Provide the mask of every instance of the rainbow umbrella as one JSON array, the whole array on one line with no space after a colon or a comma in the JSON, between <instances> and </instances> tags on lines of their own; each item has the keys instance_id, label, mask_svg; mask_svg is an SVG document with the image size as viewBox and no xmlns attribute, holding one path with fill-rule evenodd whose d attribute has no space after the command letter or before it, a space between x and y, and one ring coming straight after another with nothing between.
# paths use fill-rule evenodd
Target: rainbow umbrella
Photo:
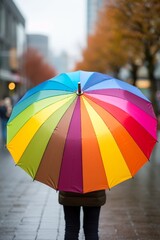
<instances>
[{"instance_id":1,"label":"rainbow umbrella","mask_svg":"<svg viewBox=\"0 0 160 240\"><path fill-rule=\"evenodd\" d=\"M55 189L59 190L83 193L101 189L109 189L125 180L132 178L137 172L149 159L153 148L157 140L157 120L154 113L151 102L145 97L139 89L129 84L107 75L96 72L75 71L77 72L64 73L46 81L28 91L20 101L15 105L7 126L7 147L11 154L16 164L25 170L32 178L50 186Z\"/></svg>"}]
</instances>

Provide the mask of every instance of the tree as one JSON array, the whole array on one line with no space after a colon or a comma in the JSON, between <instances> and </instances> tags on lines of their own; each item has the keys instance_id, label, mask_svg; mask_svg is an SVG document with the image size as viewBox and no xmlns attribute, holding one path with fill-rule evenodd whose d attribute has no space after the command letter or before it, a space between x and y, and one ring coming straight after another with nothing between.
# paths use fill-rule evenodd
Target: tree
<instances>
[{"instance_id":1,"label":"tree","mask_svg":"<svg viewBox=\"0 0 160 240\"><path fill-rule=\"evenodd\" d=\"M82 68L82 69L86 70L90 70L99 71L104 73L108 72L112 72L117 73L120 67L124 65L127 61L125 52L123 47L120 47L120 43L122 36L121 32L118 27L116 23L115 24L114 12L109 10L108 7L105 10L100 12L99 15L99 21L98 21L95 34L91 36L89 36L88 40L88 44L87 48L83 51L82 55L83 59L82 61L77 63L76 65L76 69Z\"/></svg>"},{"instance_id":2,"label":"tree","mask_svg":"<svg viewBox=\"0 0 160 240\"><path fill-rule=\"evenodd\" d=\"M155 58L157 53L160 48L160 20L159 16L160 8L160 4L159 0L110 0L107 4L99 19L95 35L92 36L92 42L89 41L88 47L83 51L83 56L84 60L82 62L78 63L76 67L91 67L92 63L97 63L97 67L93 65L95 69L101 70L104 72L109 70L118 71L118 69L126 63L129 62L132 67L132 71L135 83L137 79L137 74L136 74L138 67L137 62L141 61L143 63L148 67L149 78L151 82L151 99L155 108L155 111L157 111L156 101L155 97L156 87L156 81L154 75Z\"/></svg>"},{"instance_id":3,"label":"tree","mask_svg":"<svg viewBox=\"0 0 160 240\"><path fill-rule=\"evenodd\" d=\"M36 49L29 48L25 53L24 55L23 66L23 70L26 77L31 81L33 85L36 85L42 82L55 76L56 74L56 73L53 67L52 67L47 63L44 60L44 59L39 53Z\"/></svg>"}]
</instances>

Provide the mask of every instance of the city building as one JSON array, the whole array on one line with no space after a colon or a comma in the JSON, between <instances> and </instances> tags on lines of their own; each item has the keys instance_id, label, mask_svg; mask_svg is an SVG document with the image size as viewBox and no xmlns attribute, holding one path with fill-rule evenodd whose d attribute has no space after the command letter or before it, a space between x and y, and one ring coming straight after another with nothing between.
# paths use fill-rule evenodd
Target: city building
<instances>
[{"instance_id":1,"label":"city building","mask_svg":"<svg viewBox=\"0 0 160 240\"><path fill-rule=\"evenodd\" d=\"M21 66L20 63L20 58L22 55L24 51L25 45L25 20L21 13L13 1L14 0L0 0L0 98L4 95L8 95L19 92L20 91L20 87L22 80L20 75L19 74ZM12 89L9 88L11 82L12 83Z\"/></svg>"},{"instance_id":2,"label":"city building","mask_svg":"<svg viewBox=\"0 0 160 240\"><path fill-rule=\"evenodd\" d=\"M41 54L48 63L49 57L49 41L48 36L40 34L27 34L27 48L32 48L37 50L40 54L40 56Z\"/></svg>"},{"instance_id":3,"label":"city building","mask_svg":"<svg viewBox=\"0 0 160 240\"><path fill-rule=\"evenodd\" d=\"M94 34L95 28L98 18L99 11L102 9L105 3L105 1L103 0L87 0L87 34L88 36Z\"/></svg>"},{"instance_id":4,"label":"city building","mask_svg":"<svg viewBox=\"0 0 160 240\"><path fill-rule=\"evenodd\" d=\"M68 56L66 52L62 52L58 55L55 55L49 46L49 40L48 36L40 34L27 34L27 48L31 48L36 49L39 53L50 66L54 67L55 70L57 74L59 74L68 70Z\"/></svg>"}]
</instances>

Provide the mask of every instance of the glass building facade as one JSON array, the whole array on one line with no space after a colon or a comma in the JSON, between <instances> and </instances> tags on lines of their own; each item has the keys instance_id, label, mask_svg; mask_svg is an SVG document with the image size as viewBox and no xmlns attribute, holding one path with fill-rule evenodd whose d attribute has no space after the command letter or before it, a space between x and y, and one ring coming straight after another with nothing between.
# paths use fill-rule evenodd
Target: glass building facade
<instances>
[{"instance_id":1,"label":"glass building facade","mask_svg":"<svg viewBox=\"0 0 160 240\"><path fill-rule=\"evenodd\" d=\"M87 0L87 34L90 35L94 33L97 20L98 20L98 16L99 12L102 8L104 6L105 2L104 0Z\"/></svg>"},{"instance_id":2,"label":"glass building facade","mask_svg":"<svg viewBox=\"0 0 160 240\"><path fill-rule=\"evenodd\" d=\"M9 82L17 82L17 84L19 80L19 76L18 73L21 66L20 65L20 57L21 57L25 47L25 20L24 18L12 0L0 0L0 98L3 95L7 94L8 88L8 86L7 88Z\"/></svg>"}]
</instances>

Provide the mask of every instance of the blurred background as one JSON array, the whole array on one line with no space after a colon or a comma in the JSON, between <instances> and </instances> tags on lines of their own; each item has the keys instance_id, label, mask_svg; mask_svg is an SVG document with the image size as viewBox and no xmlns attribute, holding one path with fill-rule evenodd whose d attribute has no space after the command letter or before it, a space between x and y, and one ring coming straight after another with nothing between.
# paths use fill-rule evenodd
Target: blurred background
<instances>
[{"instance_id":1,"label":"blurred background","mask_svg":"<svg viewBox=\"0 0 160 240\"><path fill-rule=\"evenodd\" d=\"M98 0L69 0L65 1L45 0L0 0L0 99L4 96L10 96L14 105L28 89L54 76L63 72L81 70L102 72L111 75L136 86L140 88L144 93L153 103L155 111L158 117L160 110L160 10L160 1L158 0Z\"/></svg>"}]
</instances>

